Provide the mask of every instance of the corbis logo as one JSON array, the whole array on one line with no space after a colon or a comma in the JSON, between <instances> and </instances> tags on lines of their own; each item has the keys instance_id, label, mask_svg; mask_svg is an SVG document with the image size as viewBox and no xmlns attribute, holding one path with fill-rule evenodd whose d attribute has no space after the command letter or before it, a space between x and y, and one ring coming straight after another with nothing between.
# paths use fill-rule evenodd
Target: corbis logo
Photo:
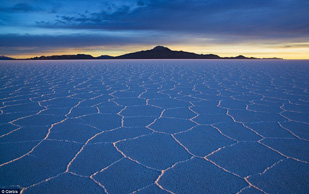
<instances>
[{"instance_id":1,"label":"corbis logo","mask_svg":"<svg viewBox=\"0 0 309 194\"><path fill-rule=\"evenodd\" d=\"M0 194L20 194L20 189L0 189Z\"/></svg>"}]
</instances>

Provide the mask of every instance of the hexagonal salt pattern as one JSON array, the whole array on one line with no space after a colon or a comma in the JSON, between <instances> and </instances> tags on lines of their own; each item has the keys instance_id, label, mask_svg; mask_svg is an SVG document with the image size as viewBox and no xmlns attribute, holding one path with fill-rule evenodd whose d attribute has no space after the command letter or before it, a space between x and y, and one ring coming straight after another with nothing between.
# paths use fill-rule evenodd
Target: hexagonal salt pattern
<instances>
[{"instance_id":1,"label":"hexagonal salt pattern","mask_svg":"<svg viewBox=\"0 0 309 194\"><path fill-rule=\"evenodd\" d=\"M19 188L24 193L196 193L308 193L309 161L308 155L309 149L309 94L309 61L220 60L96 60L94 61L0 61L0 188Z\"/></svg>"}]
</instances>

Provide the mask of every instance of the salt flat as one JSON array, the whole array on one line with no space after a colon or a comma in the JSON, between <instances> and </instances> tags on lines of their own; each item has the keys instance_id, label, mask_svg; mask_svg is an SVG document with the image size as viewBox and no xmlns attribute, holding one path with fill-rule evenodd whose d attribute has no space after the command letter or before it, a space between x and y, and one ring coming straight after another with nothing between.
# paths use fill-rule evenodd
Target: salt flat
<instances>
[{"instance_id":1,"label":"salt flat","mask_svg":"<svg viewBox=\"0 0 309 194\"><path fill-rule=\"evenodd\" d=\"M0 188L19 188L25 193L308 193L309 185L309 61L242 60L83 60L70 61L0 61Z\"/></svg>"}]
</instances>

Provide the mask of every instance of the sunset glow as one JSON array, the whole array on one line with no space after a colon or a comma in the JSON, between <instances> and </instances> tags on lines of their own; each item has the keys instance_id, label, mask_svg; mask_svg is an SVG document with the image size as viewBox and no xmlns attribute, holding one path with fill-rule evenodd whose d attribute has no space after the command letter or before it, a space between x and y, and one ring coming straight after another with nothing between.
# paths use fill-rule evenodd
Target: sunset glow
<instances>
[{"instance_id":1,"label":"sunset glow","mask_svg":"<svg viewBox=\"0 0 309 194\"><path fill-rule=\"evenodd\" d=\"M14 0L12 1L4 1L0 6L0 55L21 58L45 55L79 54L77 53L89 54L94 56L107 55L115 56L131 52L150 49L157 45L163 45L174 50L180 50L202 54L212 53L224 57L243 55L250 57L276 57L288 59L309 59L309 27L308 1L299 0L293 1L240 1L198 1L180 0L168 2L164 1L133 0L125 1L94 1L90 3L82 1L40 1L34 0L28 1Z\"/></svg>"}]
</instances>

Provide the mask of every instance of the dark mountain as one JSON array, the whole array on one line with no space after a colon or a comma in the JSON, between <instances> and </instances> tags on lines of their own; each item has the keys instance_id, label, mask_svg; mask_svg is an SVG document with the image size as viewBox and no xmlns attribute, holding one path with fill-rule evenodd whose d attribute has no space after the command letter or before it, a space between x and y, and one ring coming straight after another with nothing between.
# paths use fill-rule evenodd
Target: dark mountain
<instances>
[{"instance_id":1,"label":"dark mountain","mask_svg":"<svg viewBox=\"0 0 309 194\"><path fill-rule=\"evenodd\" d=\"M59 60L76 59L96 59L93 56L84 54L79 54L75 55L60 55L46 56L42 56L38 57L30 58L30 60Z\"/></svg>"},{"instance_id":2,"label":"dark mountain","mask_svg":"<svg viewBox=\"0 0 309 194\"><path fill-rule=\"evenodd\" d=\"M114 58L121 59L219 59L221 58L217 55L210 54L206 55L201 55L189 52L179 51L173 51L166 47L161 46L157 46L150 50L141 51L127 54L125 54Z\"/></svg>"},{"instance_id":3,"label":"dark mountain","mask_svg":"<svg viewBox=\"0 0 309 194\"><path fill-rule=\"evenodd\" d=\"M102 55L100 56L95 58L98 59L113 59L114 57L107 55Z\"/></svg>"},{"instance_id":4,"label":"dark mountain","mask_svg":"<svg viewBox=\"0 0 309 194\"><path fill-rule=\"evenodd\" d=\"M0 56L0 60L15 60L12 58L4 56Z\"/></svg>"},{"instance_id":5,"label":"dark mountain","mask_svg":"<svg viewBox=\"0 0 309 194\"><path fill-rule=\"evenodd\" d=\"M283 60L283 58L271 57L273 58L261 58L266 60L268 59L269 60Z\"/></svg>"},{"instance_id":6,"label":"dark mountain","mask_svg":"<svg viewBox=\"0 0 309 194\"><path fill-rule=\"evenodd\" d=\"M235 59L250 59L242 55L238 55L240 56L235 57Z\"/></svg>"},{"instance_id":7,"label":"dark mountain","mask_svg":"<svg viewBox=\"0 0 309 194\"><path fill-rule=\"evenodd\" d=\"M38 57L30 58L30 60L61 60L78 59L113 59L114 57L106 55L102 55L98 57L94 57L90 55L84 54L78 54L76 55L60 55L46 56L42 56Z\"/></svg>"},{"instance_id":8,"label":"dark mountain","mask_svg":"<svg viewBox=\"0 0 309 194\"><path fill-rule=\"evenodd\" d=\"M94 57L90 55L85 54L69 55L63 55L43 56L31 58L27 59L29 60L60 60L79 59L77 60L86 59L259 59L257 58L251 57L249 58L242 55L241 55L234 57L221 57L217 55L213 54L198 54L190 52L180 51L175 51L163 46L157 46L150 50L148 50L140 51L132 53L130 53L118 56L115 57L107 55L102 55L98 57ZM4 56L0 56L0 60L12 60L13 58L6 57ZM268 59L278 59L280 58L266 58Z\"/></svg>"},{"instance_id":9,"label":"dark mountain","mask_svg":"<svg viewBox=\"0 0 309 194\"><path fill-rule=\"evenodd\" d=\"M224 59L257 59L259 58L249 57L251 58L247 57L246 57L242 55L238 55L240 56L232 57L224 57Z\"/></svg>"}]
</instances>

